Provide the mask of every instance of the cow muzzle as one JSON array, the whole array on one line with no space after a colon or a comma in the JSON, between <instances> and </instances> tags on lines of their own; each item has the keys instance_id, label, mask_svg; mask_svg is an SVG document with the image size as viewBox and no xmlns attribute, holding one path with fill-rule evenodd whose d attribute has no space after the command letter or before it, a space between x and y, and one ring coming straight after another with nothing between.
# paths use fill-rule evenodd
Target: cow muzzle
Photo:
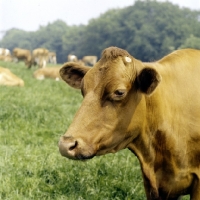
<instances>
[{"instance_id":1,"label":"cow muzzle","mask_svg":"<svg viewBox=\"0 0 200 200\"><path fill-rule=\"evenodd\" d=\"M58 144L61 155L70 159L79 160L84 160L93 158L95 155L93 148L90 146L85 144L82 140L78 140L72 137L64 136L62 136Z\"/></svg>"}]
</instances>

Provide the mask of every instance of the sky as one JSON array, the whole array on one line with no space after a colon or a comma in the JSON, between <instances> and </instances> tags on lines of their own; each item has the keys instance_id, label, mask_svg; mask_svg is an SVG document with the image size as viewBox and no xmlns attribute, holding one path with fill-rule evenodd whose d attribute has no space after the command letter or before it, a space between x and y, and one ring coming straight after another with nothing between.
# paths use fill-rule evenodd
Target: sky
<instances>
[{"instance_id":1,"label":"sky","mask_svg":"<svg viewBox=\"0 0 200 200\"><path fill-rule=\"evenodd\" d=\"M38 30L40 26L45 26L49 23L51 23L59 19L64 21L68 25L78 25L82 24L87 25L90 19L99 17L99 16L107 11L107 10L117 8L123 8L134 4L134 0L0 0L0 39L6 31L12 28L16 28L21 29L27 31L34 31ZM193 10L200 10L200 0L157 0L160 1L168 1L172 3L181 7L185 7L189 8Z\"/></svg>"}]
</instances>

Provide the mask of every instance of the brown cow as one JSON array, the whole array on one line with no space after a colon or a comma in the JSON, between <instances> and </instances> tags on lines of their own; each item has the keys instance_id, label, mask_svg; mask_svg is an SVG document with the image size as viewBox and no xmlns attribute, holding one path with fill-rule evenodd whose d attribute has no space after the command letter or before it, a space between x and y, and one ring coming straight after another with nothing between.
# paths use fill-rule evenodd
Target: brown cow
<instances>
[{"instance_id":1,"label":"brown cow","mask_svg":"<svg viewBox=\"0 0 200 200\"><path fill-rule=\"evenodd\" d=\"M200 50L188 49L175 51L156 62L148 63L141 62L130 55L127 51L115 47L111 47L104 50L101 58L93 68L79 66L75 63L65 63L60 72L62 79L66 81L72 87L81 89L84 98L83 102L67 132L60 138L59 145L60 153L67 158L83 160L108 153L114 153L122 149L128 148L136 155L140 162L146 194L148 200L156 200L177 199L182 195L190 194L192 200L200 200L200 88Z\"/></svg>"},{"instance_id":2,"label":"brown cow","mask_svg":"<svg viewBox=\"0 0 200 200\"><path fill-rule=\"evenodd\" d=\"M32 64L32 60L31 53L29 50L25 49L18 48L14 48L13 51L13 59L16 63L17 62L20 60L24 61L26 65L30 68Z\"/></svg>"},{"instance_id":3,"label":"brown cow","mask_svg":"<svg viewBox=\"0 0 200 200\"><path fill-rule=\"evenodd\" d=\"M96 64L97 60L97 56L84 56L82 59L82 60L86 66L89 65L89 66L92 65L92 66Z\"/></svg>"},{"instance_id":4,"label":"brown cow","mask_svg":"<svg viewBox=\"0 0 200 200\"><path fill-rule=\"evenodd\" d=\"M0 67L0 85L11 86L24 86L24 81L20 78L18 77L14 74L8 69L6 68Z\"/></svg>"},{"instance_id":5,"label":"brown cow","mask_svg":"<svg viewBox=\"0 0 200 200\"><path fill-rule=\"evenodd\" d=\"M41 68L35 71L33 75L35 76L33 77L39 80L45 80L43 79L48 78L55 79L57 81L61 80L60 79L60 75L59 72L61 67L48 67L44 68Z\"/></svg>"},{"instance_id":6,"label":"brown cow","mask_svg":"<svg viewBox=\"0 0 200 200\"><path fill-rule=\"evenodd\" d=\"M37 65L41 68L47 67L46 66L47 61L48 63L49 57L49 51L47 49L43 48L36 48L38 49L34 49L32 53L32 63L33 61L34 65Z\"/></svg>"}]
</instances>

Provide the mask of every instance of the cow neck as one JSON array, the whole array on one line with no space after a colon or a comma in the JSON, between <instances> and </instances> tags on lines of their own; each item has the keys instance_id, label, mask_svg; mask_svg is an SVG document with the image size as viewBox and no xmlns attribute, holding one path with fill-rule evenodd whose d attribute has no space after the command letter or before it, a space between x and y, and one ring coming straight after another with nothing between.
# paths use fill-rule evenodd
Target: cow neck
<instances>
[{"instance_id":1,"label":"cow neck","mask_svg":"<svg viewBox=\"0 0 200 200\"><path fill-rule=\"evenodd\" d=\"M159 193L158 191L156 178L154 168L153 162L155 158L154 157L155 153L153 148L151 139L150 132L148 132L148 137L146 132L141 134L136 138L134 140L128 147L131 152L135 154L138 159L139 160L145 185L147 184L149 189L150 187L151 189L150 193L153 195L153 196L158 197Z\"/></svg>"},{"instance_id":2,"label":"cow neck","mask_svg":"<svg viewBox=\"0 0 200 200\"><path fill-rule=\"evenodd\" d=\"M155 104L156 98L155 100L153 96L150 97L146 97L145 100L145 106L144 104L142 105L146 107L145 109L147 114L149 115L145 115L145 117L143 125L140 132L136 138L129 144L128 148L136 155L139 160L142 170L144 180L145 184L149 185L151 189L151 191L147 191L153 195L153 196L157 197L159 194L157 185L156 174L154 166L154 162L156 158L156 154L155 149L153 143L153 138L154 134L158 128L156 123L155 122L156 120L154 116L156 115L156 119L161 118L163 117L159 116L157 111L161 108L155 107L154 106L153 101ZM150 110L147 108L151 108Z\"/></svg>"}]
</instances>

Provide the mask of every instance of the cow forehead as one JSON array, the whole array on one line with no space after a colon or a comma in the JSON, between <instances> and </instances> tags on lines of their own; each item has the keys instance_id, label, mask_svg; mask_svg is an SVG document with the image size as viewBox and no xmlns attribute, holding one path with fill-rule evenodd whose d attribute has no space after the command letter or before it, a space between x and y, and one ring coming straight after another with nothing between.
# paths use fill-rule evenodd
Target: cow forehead
<instances>
[{"instance_id":1,"label":"cow forehead","mask_svg":"<svg viewBox=\"0 0 200 200\"><path fill-rule=\"evenodd\" d=\"M90 70L88 72L85 77L87 79L89 79L94 80L92 79L98 80L102 83L107 81L111 79L114 81L121 76L126 73L126 67L123 62L122 58L119 57L114 60L109 60L105 62L99 62Z\"/></svg>"},{"instance_id":2,"label":"cow forehead","mask_svg":"<svg viewBox=\"0 0 200 200\"><path fill-rule=\"evenodd\" d=\"M130 86L130 82L134 81L136 75L135 62L136 60L125 50L115 47L109 47L104 50L100 59L86 74L84 78L84 89L91 88L100 87L105 88L108 84L111 86L116 85L116 87L121 83L120 85L127 84L127 82Z\"/></svg>"},{"instance_id":3,"label":"cow forehead","mask_svg":"<svg viewBox=\"0 0 200 200\"><path fill-rule=\"evenodd\" d=\"M129 69L134 67L132 66L130 62L132 62L130 57L125 57L127 56L123 57L120 56L112 60L108 60L103 62L99 62L92 68L86 74L83 81L82 86L84 87L82 87L84 91L91 90L97 90L102 93L105 89L110 91L113 90L130 88L130 83L132 82L133 78L132 74L131 73L135 70L131 70ZM124 59L127 59L130 65L128 67L125 62L124 64Z\"/></svg>"}]
</instances>

